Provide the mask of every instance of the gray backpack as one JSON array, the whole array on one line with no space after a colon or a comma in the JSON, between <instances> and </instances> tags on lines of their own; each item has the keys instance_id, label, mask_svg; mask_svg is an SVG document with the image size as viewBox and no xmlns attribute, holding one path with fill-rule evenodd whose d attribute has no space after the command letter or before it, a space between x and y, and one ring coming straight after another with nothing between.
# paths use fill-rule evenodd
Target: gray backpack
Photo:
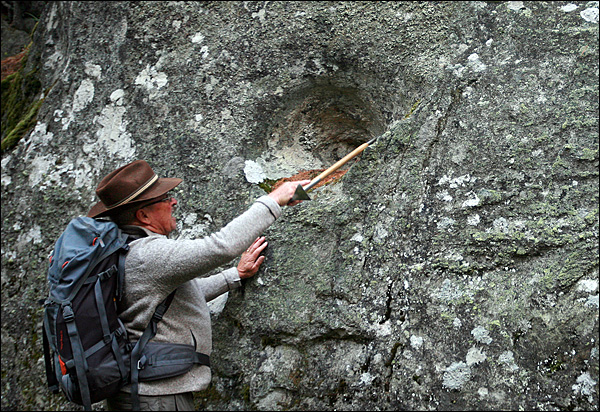
<instances>
[{"instance_id":1,"label":"gray backpack","mask_svg":"<svg viewBox=\"0 0 600 412\"><path fill-rule=\"evenodd\" d=\"M176 290L158 305L150 322L138 342L130 341L125 328L119 316L118 306L122 295L125 256L129 248L128 243L138 237L125 233L113 222L84 217L79 217L72 220L57 241L50 259L48 278L50 289L49 295L45 302L43 333L47 380L49 388L56 394L61 390L69 400L91 411L91 404L116 395L123 386L131 384L132 403L134 409L139 409L138 382L162 379L180 375L190 370L195 363L210 366L209 356L195 351L195 345L148 342L156 335L157 325L170 305Z\"/></svg>"}]
</instances>

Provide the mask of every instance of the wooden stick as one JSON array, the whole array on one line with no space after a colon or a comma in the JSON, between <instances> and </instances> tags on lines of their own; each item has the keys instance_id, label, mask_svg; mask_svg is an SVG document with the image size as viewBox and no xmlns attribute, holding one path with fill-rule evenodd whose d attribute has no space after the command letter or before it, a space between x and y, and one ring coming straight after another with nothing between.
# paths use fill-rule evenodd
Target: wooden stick
<instances>
[{"instance_id":1,"label":"wooden stick","mask_svg":"<svg viewBox=\"0 0 600 412\"><path fill-rule=\"evenodd\" d=\"M338 169L350 160L359 154L366 149L373 140L372 140L361 145L348 154L333 165L324 171L310 182L307 186L304 187L304 190L308 190L318 183L323 179Z\"/></svg>"}]
</instances>

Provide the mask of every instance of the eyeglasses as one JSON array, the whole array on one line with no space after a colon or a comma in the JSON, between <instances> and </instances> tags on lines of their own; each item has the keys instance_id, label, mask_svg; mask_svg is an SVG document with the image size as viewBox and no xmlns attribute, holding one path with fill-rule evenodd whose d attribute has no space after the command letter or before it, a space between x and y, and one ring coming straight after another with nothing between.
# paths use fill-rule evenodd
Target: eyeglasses
<instances>
[{"instance_id":1,"label":"eyeglasses","mask_svg":"<svg viewBox=\"0 0 600 412\"><path fill-rule=\"evenodd\" d=\"M168 193L161 198L145 205L142 207L146 207L157 203L164 202L171 202L173 198L173 196Z\"/></svg>"}]
</instances>

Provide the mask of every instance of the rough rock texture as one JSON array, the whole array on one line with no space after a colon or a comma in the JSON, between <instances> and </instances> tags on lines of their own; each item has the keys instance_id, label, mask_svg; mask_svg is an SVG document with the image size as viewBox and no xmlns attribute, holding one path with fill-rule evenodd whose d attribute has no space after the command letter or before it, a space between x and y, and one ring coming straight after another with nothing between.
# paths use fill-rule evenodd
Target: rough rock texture
<instances>
[{"instance_id":1,"label":"rough rock texture","mask_svg":"<svg viewBox=\"0 0 600 412\"><path fill-rule=\"evenodd\" d=\"M46 94L34 127L13 150L2 153L2 409L68 409L73 406L46 391L40 330L47 254L69 219L86 212L95 200L94 187L105 173L136 158L146 158L162 176L181 176L178 237L202 236L223 226L280 178L327 166L369 138L382 135L340 179L314 191L312 200L290 209L265 233L270 244L263 269L240 290L214 303L213 386L195 399L202 409L313 410L598 410L598 2L509 2L51 2L40 20L26 66L36 68Z\"/></svg>"}]
</instances>

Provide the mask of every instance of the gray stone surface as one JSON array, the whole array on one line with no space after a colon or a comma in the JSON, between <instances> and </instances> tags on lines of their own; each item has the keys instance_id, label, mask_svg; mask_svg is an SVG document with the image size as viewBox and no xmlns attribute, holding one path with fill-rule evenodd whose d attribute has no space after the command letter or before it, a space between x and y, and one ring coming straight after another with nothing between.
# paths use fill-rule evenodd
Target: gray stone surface
<instances>
[{"instance_id":1,"label":"gray stone surface","mask_svg":"<svg viewBox=\"0 0 600 412\"><path fill-rule=\"evenodd\" d=\"M46 391L40 329L43 311L36 301L46 296L46 257L68 219L86 213L95 200L94 187L109 170L138 158L146 158L162 176L180 176L178 237L202 236L221 227L247 207L273 181L305 169L324 168L370 137L381 136L338 181L312 192L313 199L287 211L265 234L269 241L267 259L258 275L214 305L213 386L196 398L199 408L227 410L598 410L598 2L52 2L41 17L27 67L37 67L47 94L34 129L2 157L2 409L69 409L73 406Z\"/></svg>"}]
</instances>

